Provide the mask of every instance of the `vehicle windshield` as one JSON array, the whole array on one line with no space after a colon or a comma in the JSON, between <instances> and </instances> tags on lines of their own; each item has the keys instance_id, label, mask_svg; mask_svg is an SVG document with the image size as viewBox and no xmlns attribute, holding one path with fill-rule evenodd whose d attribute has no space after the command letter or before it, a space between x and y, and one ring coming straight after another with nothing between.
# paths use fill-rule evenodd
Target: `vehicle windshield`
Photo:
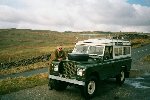
<instances>
[{"instance_id":1,"label":"vehicle windshield","mask_svg":"<svg viewBox=\"0 0 150 100\"><path fill-rule=\"evenodd\" d=\"M78 53L87 54L87 51L89 46L85 45L76 45L76 46L73 51L73 53Z\"/></svg>"},{"instance_id":2,"label":"vehicle windshield","mask_svg":"<svg viewBox=\"0 0 150 100\"><path fill-rule=\"evenodd\" d=\"M103 55L104 46L90 46L88 52L88 54L92 54Z\"/></svg>"},{"instance_id":3,"label":"vehicle windshield","mask_svg":"<svg viewBox=\"0 0 150 100\"><path fill-rule=\"evenodd\" d=\"M80 45L76 45L73 51L73 53L77 53L86 54L90 54L93 55L91 54L103 55L104 46L94 46Z\"/></svg>"}]
</instances>

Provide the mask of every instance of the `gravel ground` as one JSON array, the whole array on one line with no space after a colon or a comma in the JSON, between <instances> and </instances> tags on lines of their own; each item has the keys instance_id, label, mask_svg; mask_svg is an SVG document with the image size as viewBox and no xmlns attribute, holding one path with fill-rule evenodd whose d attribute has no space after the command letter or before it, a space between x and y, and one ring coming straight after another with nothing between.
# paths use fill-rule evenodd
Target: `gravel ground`
<instances>
[{"instance_id":1,"label":"gravel ground","mask_svg":"<svg viewBox=\"0 0 150 100\"><path fill-rule=\"evenodd\" d=\"M149 85L150 79L150 73L149 75L145 75L141 77L135 78L131 78L127 79L124 85L120 87L121 86L117 86L114 79L107 80L102 82L98 89L98 91L96 95L92 100L143 100L150 100L150 94L149 96L150 90L150 83ZM0 97L1 100L84 100L84 99L81 95L79 89L73 87L69 87L64 91L59 92L54 90L48 90L48 88L47 83L46 85L34 87L35 88L24 89L26 90L21 90L17 92L15 92L1 96Z\"/></svg>"},{"instance_id":2,"label":"gravel ground","mask_svg":"<svg viewBox=\"0 0 150 100\"><path fill-rule=\"evenodd\" d=\"M1 96L1 100L12 100L13 97L13 100L84 100L80 95L80 91L78 89L74 88L69 88L68 86L67 90L60 92L53 90L48 90L48 88L47 83L46 85L40 86L38 86L34 88L27 89L12 93L4 95L5 96Z\"/></svg>"}]
</instances>

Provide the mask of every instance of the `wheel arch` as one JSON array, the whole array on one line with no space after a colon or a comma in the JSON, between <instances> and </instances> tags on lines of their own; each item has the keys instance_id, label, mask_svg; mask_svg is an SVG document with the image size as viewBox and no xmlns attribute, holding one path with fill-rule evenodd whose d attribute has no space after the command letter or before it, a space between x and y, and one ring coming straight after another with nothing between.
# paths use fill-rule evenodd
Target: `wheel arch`
<instances>
[{"instance_id":1,"label":"wheel arch","mask_svg":"<svg viewBox=\"0 0 150 100\"><path fill-rule=\"evenodd\" d=\"M99 73L96 71L92 71L94 72L90 73L88 77L93 76L97 78L99 82L100 78Z\"/></svg>"}]
</instances>

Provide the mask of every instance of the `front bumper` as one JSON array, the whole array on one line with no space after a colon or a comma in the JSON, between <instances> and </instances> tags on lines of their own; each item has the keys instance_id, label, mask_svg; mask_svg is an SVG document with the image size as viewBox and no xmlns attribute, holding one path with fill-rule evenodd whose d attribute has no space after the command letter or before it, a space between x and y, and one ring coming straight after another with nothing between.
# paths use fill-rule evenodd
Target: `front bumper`
<instances>
[{"instance_id":1,"label":"front bumper","mask_svg":"<svg viewBox=\"0 0 150 100\"><path fill-rule=\"evenodd\" d=\"M85 84L85 82L76 80L77 79L70 79L64 78L59 76L49 75L49 78L52 79L58 80L70 83L79 85L84 86Z\"/></svg>"}]
</instances>

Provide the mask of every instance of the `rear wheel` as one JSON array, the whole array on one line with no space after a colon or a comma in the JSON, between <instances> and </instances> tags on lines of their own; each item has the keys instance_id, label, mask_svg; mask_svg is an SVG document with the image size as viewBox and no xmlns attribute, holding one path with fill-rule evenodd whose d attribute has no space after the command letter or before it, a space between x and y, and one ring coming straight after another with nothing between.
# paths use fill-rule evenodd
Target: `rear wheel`
<instances>
[{"instance_id":1,"label":"rear wheel","mask_svg":"<svg viewBox=\"0 0 150 100\"><path fill-rule=\"evenodd\" d=\"M81 88L81 92L83 96L87 99L89 99L95 95L97 88L98 83L97 85L98 79L95 77L94 76L90 77L85 83L85 86Z\"/></svg>"},{"instance_id":2,"label":"rear wheel","mask_svg":"<svg viewBox=\"0 0 150 100\"><path fill-rule=\"evenodd\" d=\"M122 85L124 83L125 79L125 70L126 69L122 68L119 75L116 76L116 80L117 84Z\"/></svg>"}]
</instances>

